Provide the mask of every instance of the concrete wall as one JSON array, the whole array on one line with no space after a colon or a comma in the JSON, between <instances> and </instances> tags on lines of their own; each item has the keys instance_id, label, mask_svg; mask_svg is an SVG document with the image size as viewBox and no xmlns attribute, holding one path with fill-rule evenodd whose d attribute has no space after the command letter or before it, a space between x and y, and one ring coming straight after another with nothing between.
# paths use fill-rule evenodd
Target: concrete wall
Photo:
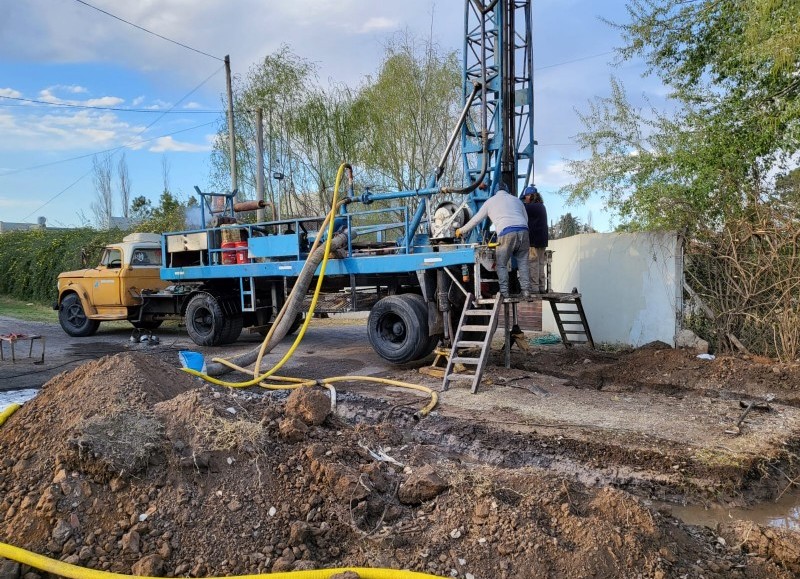
<instances>
[{"instance_id":1,"label":"concrete wall","mask_svg":"<svg viewBox=\"0 0 800 579\"><path fill-rule=\"evenodd\" d=\"M675 232L660 233L613 233L583 234L550 242L549 249L553 250L552 273L552 291L569 292L575 287L582 295L582 301L595 343L615 343L639 346L657 340L672 344L680 325L682 306L682 243ZM546 304L541 315L543 331L558 332L550 309Z\"/></svg>"}]
</instances>

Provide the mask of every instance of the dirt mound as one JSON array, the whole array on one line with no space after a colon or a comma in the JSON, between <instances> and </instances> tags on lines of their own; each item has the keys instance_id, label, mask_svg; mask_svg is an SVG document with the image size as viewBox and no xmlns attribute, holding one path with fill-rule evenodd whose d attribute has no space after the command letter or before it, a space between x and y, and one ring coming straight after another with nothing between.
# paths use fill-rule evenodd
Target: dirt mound
<instances>
[{"instance_id":1,"label":"dirt mound","mask_svg":"<svg viewBox=\"0 0 800 579\"><path fill-rule=\"evenodd\" d=\"M0 540L90 568L126 573L197 577L342 566L406 568L443 576L484 578L495 577L790 577L792 573L769 558L748 558L742 550L729 550L708 530L688 527L653 510L628 493L610 488L592 488L527 467L497 467L447 457L440 445L414 441L413 409L400 409L378 399L367 400L352 394L340 396L340 404L370 406L383 419L371 422L365 412L347 420L340 414L328 414L319 389L289 394L258 389L224 390L206 385L155 359L141 354L123 354L96 361L54 379L0 431ZM489 433L482 445L502 447L499 433ZM467 421L451 429L455 433L470 426ZM426 421L450 420L435 416Z\"/></svg>"}]
</instances>

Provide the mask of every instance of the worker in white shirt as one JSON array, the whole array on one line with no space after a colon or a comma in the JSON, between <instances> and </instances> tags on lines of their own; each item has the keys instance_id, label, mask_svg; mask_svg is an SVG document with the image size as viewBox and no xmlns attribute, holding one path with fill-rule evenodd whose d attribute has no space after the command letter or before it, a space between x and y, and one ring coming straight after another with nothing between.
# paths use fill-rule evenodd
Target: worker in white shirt
<instances>
[{"instance_id":1,"label":"worker in white shirt","mask_svg":"<svg viewBox=\"0 0 800 579\"><path fill-rule=\"evenodd\" d=\"M472 219L455 232L456 237L463 237L484 219L488 217L494 225L497 232L498 244L496 251L496 268L501 295L505 298L509 299L509 264L512 257L516 258L522 299L530 300L530 283L528 257L530 245L528 231L528 217L522 201L509 193L507 186L502 182L497 185L494 195L487 200Z\"/></svg>"}]
</instances>

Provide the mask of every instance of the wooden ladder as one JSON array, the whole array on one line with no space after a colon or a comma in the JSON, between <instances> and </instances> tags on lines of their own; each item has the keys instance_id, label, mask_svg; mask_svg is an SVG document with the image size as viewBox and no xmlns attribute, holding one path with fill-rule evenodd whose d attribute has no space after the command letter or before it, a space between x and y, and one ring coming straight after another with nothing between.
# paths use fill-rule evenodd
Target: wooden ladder
<instances>
[{"instance_id":1,"label":"wooden ladder","mask_svg":"<svg viewBox=\"0 0 800 579\"><path fill-rule=\"evenodd\" d=\"M481 300L481 304L476 303L474 296L470 293L467 297L459 324L454 336L452 348L443 377L443 390L448 390L451 381L472 381L471 392L476 393L491 350L491 341L498 324L498 314L502 300L499 295L495 298ZM468 348L480 348L480 354L478 358L461 356L459 350ZM453 373L456 364L474 368L473 373ZM463 339L466 332L478 336L469 336L480 339Z\"/></svg>"},{"instance_id":2,"label":"wooden ladder","mask_svg":"<svg viewBox=\"0 0 800 579\"><path fill-rule=\"evenodd\" d=\"M589 326L581 301L581 294L574 290L569 294L544 295L541 299L549 301L553 315L563 343L565 347L570 348L577 344L588 344L590 348L595 349Z\"/></svg>"}]
</instances>

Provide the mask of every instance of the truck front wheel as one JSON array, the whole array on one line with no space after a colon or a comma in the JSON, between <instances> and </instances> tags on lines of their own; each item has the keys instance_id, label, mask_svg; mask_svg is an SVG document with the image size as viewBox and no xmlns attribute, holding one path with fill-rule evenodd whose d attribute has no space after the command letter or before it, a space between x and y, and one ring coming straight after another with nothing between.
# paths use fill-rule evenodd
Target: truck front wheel
<instances>
[{"instance_id":1,"label":"truck front wheel","mask_svg":"<svg viewBox=\"0 0 800 579\"><path fill-rule=\"evenodd\" d=\"M59 322L64 331L69 335L75 337L85 337L93 335L97 330L99 326L99 322L88 318L85 313L78 294L71 293L64 297L59 308Z\"/></svg>"},{"instance_id":2,"label":"truck front wheel","mask_svg":"<svg viewBox=\"0 0 800 579\"><path fill-rule=\"evenodd\" d=\"M213 295L206 293L198 293L190 299L185 311L185 321L188 334L194 343L201 346L213 346L220 345L228 336L230 328L226 322L224 313L217 300Z\"/></svg>"}]
</instances>

